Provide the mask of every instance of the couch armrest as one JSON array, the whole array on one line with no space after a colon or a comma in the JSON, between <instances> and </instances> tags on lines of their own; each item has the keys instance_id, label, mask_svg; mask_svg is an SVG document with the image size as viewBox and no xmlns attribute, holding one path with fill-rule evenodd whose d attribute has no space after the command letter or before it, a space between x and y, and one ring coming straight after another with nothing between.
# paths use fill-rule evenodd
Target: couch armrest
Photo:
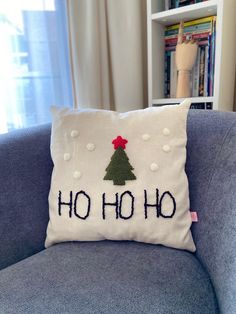
<instances>
[{"instance_id":1,"label":"couch armrest","mask_svg":"<svg viewBox=\"0 0 236 314\"><path fill-rule=\"evenodd\" d=\"M196 111L192 111L189 115L188 120L188 152L186 169L189 178L190 190L190 198L191 210L198 212L199 222L192 225L193 234L197 249L197 256L209 273L215 290L219 305L220 312L227 314L235 313L236 305L236 301L235 297L236 293L236 113L232 113Z\"/></svg>"},{"instance_id":2,"label":"couch armrest","mask_svg":"<svg viewBox=\"0 0 236 314\"><path fill-rule=\"evenodd\" d=\"M41 126L13 132L6 134L0 136L0 239L0 269L5 267L31 255L43 249L48 218L48 194L50 186L50 180L52 168L52 163L50 155L50 125Z\"/></svg>"}]
</instances>

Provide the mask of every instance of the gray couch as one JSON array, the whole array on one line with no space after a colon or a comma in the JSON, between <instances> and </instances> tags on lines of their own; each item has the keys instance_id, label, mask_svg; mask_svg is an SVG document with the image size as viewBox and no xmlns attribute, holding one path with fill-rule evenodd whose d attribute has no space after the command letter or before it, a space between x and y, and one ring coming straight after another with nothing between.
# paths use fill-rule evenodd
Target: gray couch
<instances>
[{"instance_id":1,"label":"gray couch","mask_svg":"<svg viewBox=\"0 0 236 314\"><path fill-rule=\"evenodd\" d=\"M197 249L196 254L155 245L131 242L115 242L109 241L95 242L65 243L56 245L44 250L45 233L48 220L48 196L52 166L49 149L50 141L50 125L45 125L0 136L0 310L0 314L33 313L110 313L180 313L187 314L192 313L209 314L213 313L236 314L236 113L227 113L196 111L192 110L188 118L188 151L186 168L190 186L191 209L198 212L199 222L191 226Z\"/></svg>"}]
</instances>

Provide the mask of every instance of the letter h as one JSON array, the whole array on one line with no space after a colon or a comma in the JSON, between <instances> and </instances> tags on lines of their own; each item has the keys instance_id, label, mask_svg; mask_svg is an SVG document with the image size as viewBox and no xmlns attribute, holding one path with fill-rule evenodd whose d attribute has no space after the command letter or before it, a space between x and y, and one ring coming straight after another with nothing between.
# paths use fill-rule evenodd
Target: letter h
<instances>
[{"instance_id":1,"label":"letter h","mask_svg":"<svg viewBox=\"0 0 236 314\"><path fill-rule=\"evenodd\" d=\"M61 206L64 205L69 206L69 216L71 219L72 215L73 201L72 197L73 199L72 191L70 191L70 201L68 203L64 202L62 202L61 197L62 192L60 191L59 190L58 203L58 213L60 217L61 215Z\"/></svg>"},{"instance_id":2,"label":"letter h","mask_svg":"<svg viewBox=\"0 0 236 314\"><path fill-rule=\"evenodd\" d=\"M158 206L159 200L159 191L160 190L156 189L156 203L154 204L148 204L147 201L147 192L148 191L144 190L144 209L145 219L149 218L148 217L147 212L148 207L152 207L156 208L156 215L158 219L159 215L159 204Z\"/></svg>"}]
</instances>

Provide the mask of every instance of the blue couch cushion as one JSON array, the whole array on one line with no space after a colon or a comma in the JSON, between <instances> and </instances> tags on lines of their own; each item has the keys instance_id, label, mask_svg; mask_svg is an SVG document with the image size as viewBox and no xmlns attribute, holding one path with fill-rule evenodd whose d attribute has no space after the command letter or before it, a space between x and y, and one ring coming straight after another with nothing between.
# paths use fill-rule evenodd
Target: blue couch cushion
<instances>
[{"instance_id":1,"label":"blue couch cushion","mask_svg":"<svg viewBox=\"0 0 236 314\"><path fill-rule=\"evenodd\" d=\"M205 313L209 314L218 312L214 292L209 277L193 253L153 245L131 242L121 242L101 241L103 242L77 243L63 243L54 246L5 269L0 272L0 301L1 313L13 314L20 313L61 313L105 313L109 314L122 313Z\"/></svg>"}]
</instances>

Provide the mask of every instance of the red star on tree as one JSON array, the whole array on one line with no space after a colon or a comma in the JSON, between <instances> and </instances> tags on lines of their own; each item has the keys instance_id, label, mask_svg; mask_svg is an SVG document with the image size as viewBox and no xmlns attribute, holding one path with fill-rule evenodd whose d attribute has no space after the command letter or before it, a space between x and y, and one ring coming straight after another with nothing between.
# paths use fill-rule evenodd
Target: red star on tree
<instances>
[{"instance_id":1,"label":"red star on tree","mask_svg":"<svg viewBox=\"0 0 236 314\"><path fill-rule=\"evenodd\" d=\"M118 149L116 148L120 147L124 149L126 148L126 143L127 145L128 141L120 136L116 136L118 137L112 141L113 146L114 144L114 149Z\"/></svg>"}]
</instances>

